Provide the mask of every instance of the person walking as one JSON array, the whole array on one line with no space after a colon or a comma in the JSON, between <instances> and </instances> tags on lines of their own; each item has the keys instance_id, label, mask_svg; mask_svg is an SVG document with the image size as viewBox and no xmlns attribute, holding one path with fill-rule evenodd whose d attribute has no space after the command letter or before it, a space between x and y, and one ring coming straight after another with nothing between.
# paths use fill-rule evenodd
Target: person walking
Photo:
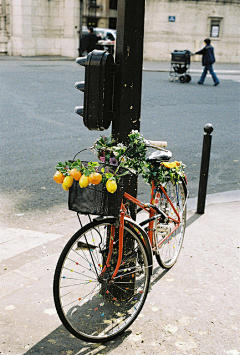
<instances>
[{"instance_id":1,"label":"person walking","mask_svg":"<svg viewBox=\"0 0 240 355\"><path fill-rule=\"evenodd\" d=\"M211 75L214 82L214 86L216 86L220 84L219 80L216 75L213 69L213 63L215 62L214 49L211 45L211 43L210 39L206 38L204 41L205 46L200 50L194 53L202 55L202 64L204 67L203 72L198 82L198 84L203 84L208 71Z\"/></svg>"},{"instance_id":2,"label":"person walking","mask_svg":"<svg viewBox=\"0 0 240 355\"><path fill-rule=\"evenodd\" d=\"M99 37L94 33L93 28L94 27L90 27L89 30L89 34L87 36L86 41L87 43L86 48L88 53L94 50L95 48L96 50L97 43L99 39Z\"/></svg>"}]
</instances>

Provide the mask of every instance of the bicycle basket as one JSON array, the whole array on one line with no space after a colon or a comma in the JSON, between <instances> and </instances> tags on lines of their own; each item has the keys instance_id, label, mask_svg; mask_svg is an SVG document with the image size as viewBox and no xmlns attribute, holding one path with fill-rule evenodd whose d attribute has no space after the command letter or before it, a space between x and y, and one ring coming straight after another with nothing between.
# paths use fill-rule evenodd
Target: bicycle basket
<instances>
[{"instance_id":1,"label":"bicycle basket","mask_svg":"<svg viewBox=\"0 0 240 355\"><path fill-rule=\"evenodd\" d=\"M128 186L131 175L130 172L126 175L122 176L117 188L116 192L112 194L107 191L105 184L101 183L97 185L90 185L84 188L80 188L79 182L74 180L74 182L72 186L69 190L68 206L70 210L84 214L90 214L102 216L118 216L120 211L120 207L123 196ZM112 173L116 170L116 167L108 166L108 171ZM126 170L118 169L119 174L123 173ZM98 170L100 173L102 166L105 164L100 164ZM87 162L83 162L84 164Z\"/></svg>"}]
</instances>

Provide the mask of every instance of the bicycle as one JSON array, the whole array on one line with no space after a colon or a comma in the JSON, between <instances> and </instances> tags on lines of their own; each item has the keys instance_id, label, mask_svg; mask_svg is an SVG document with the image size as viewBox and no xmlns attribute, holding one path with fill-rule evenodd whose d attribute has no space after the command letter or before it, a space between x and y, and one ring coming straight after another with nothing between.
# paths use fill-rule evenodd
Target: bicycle
<instances>
[{"instance_id":1,"label":"bicycle","mask_svg":"<svg viewBox=\"0 0 240 355\"><path fill-rule=\"evenodd\" d=\"M183 175L178 181L174 182L170 180L157 185L152 181L150 203L145 204L122 189L119 201L108 201L109 210L102 212L103 215L92 219L89 214L90 222L82 226L80 215L77 213L81 228L73 235L64 248L59 258L54 275L54 299L57 312L64 326L76 337L82 340L95 343L110 341L122 333L134 322L144 305L148 292L150 280L153 269L153 255L161 267L169 270L176 262L183 243L186 221L186 205L187 193L186 180ZM161 142L145 141L147 146L159 150L150 155L147 160L152 166L158 169L162 162L168 162L172 156L171 152L165 149L167 143ZM137 206L137 215L142 210L148 213L148 218L138 223L130 217L129 202Z\"/></svg>"}]
</instances>

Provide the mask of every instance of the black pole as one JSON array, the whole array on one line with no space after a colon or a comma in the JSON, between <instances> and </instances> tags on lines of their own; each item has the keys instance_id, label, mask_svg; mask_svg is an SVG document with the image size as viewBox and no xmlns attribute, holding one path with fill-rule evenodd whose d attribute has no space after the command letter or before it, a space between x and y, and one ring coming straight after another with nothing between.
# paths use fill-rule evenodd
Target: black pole
<instances>
[{"instance_id":1,"label":"black pole","mask_svg":"<svg viewBox=\"0 0 240 355\"><path fill-rule=\"evenodd\" d=\"M145 0L119 0L118 3L117 29L116 52L115 61L117 65L117 72L115 76L114 110L116 113L116 117L112 124L112 132L114 139L120 142L126 142L128 134L130 133L132 129L140 131L141 92L142 82L143 45L144 23Z\"/></svg>"},{"instance_id":2,"label":"black pole","mask_svg":"<svg viewBox=\"0 0 240 355\"><path fill-rule=\"evenodd\" d=\"M203 139L202 157L200 175L199 186L198 197L197 210L197 214L204 214L206 197L207 187L208 176L210 157L211 145L213 126L209 123L205 125L204 130L205 133Z\"/></svg>"},{"instance_id":3,"label":"black pole","mask_svg":"<svg viewBox=\"0 0 240 355\"><path fill-rule=\"evenodd\" d=\"M140 131L141 94L142 86L142 74L143 52L144 22L145 4L145 0L119 0L118 3L117 29L116 50L115 60L116 64L116 69L114 89L114 108L115 116L112 125L112 137L118 142L126 143L128 139L128 135L132 130L136 130ZM136 197L137 193L137 178L133 178L131 182L129 192L132 195Z\"/></svg>"},{"instance_id":4,"label":"black pole","mask_svg":"<svg viewBox=\"0 0 240 355\"><path fill-rule=\"evenodd\" d=\"M78 30L79 36L79 47L78 49L79 57L82 56L81 46L82 34L83 17L83 0L80 0L79 17L79 32Z\"/></svg>"}]
</instances>

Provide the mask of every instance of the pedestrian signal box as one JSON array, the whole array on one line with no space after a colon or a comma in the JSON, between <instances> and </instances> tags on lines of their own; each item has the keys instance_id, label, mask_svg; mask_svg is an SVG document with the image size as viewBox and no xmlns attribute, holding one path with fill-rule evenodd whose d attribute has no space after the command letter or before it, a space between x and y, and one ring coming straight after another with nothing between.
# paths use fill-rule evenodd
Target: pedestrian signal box
<instances>
[{"instance_id":1,"label":"pedestrian signal box","mask_svg":"<svg viewBox=\"0 0 240 355\"><path fill-rule=\"evenodd\" d=\"M75 107L75 112L83 117L84 125L90 130L101 130L108 129L112 120L113 112L114 74L115 65L113 55L106 51L98 50L94 50L85 57L78 57L75 62L85 67L85 82L76 82L74 87L84 92L84 105Z\"/></svg>"}]
</instances>

